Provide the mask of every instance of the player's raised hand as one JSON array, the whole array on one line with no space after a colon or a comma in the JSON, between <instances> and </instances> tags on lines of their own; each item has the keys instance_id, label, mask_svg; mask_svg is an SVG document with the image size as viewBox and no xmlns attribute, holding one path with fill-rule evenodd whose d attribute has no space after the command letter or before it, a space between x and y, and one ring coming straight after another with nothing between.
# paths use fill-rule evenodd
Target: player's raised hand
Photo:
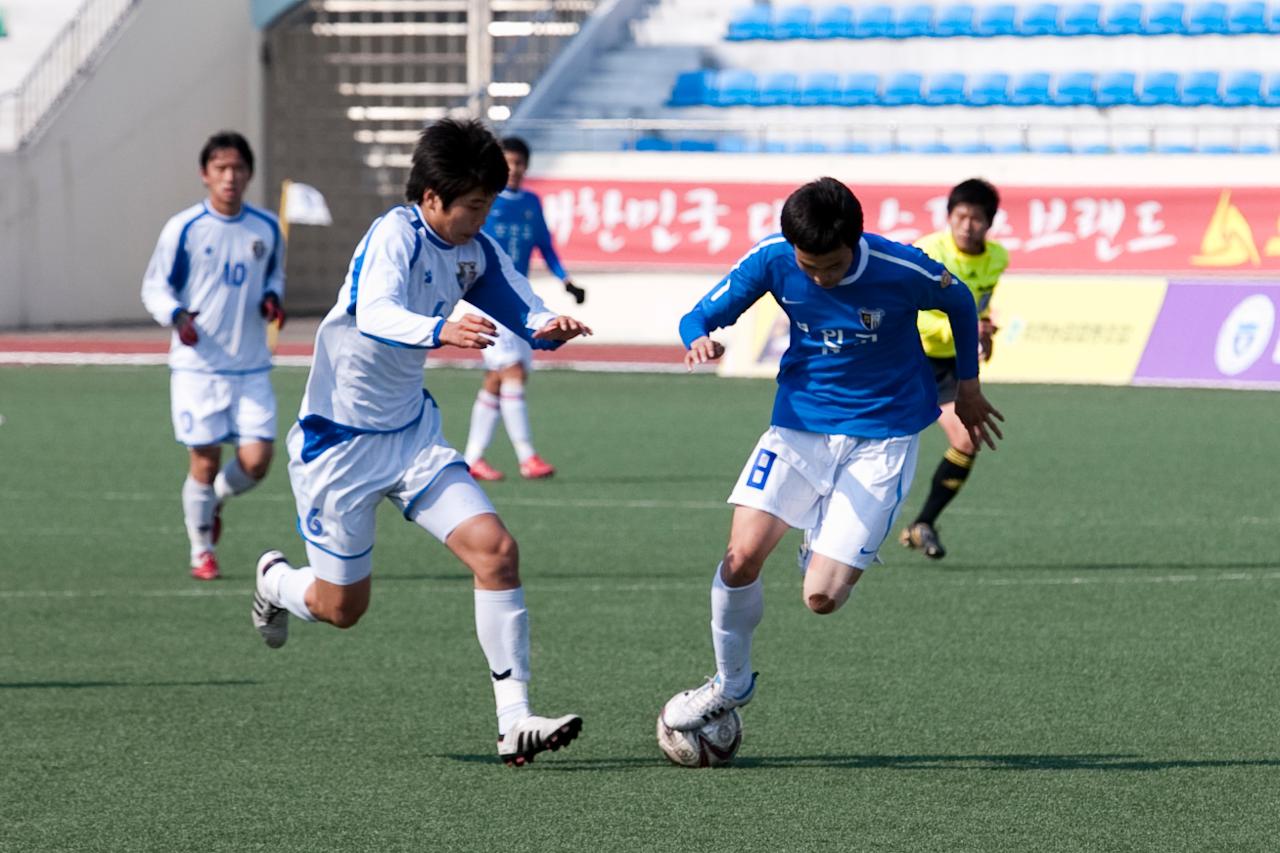
<instances>
[{"instance_id":1,"label":"player's raised hand","mask_svg":"<svg viewBox=\"0 0 1280 853\"><path fill-rule=\"evenodd\" d=\"M960 380L955 405L955 413L967 430L975 446L985 444L993 450L996 449L995 439L1003 439L1003 435L998 423L1004 421L1004 417L985 397L981 392L978 379Z\"/></svg>"},{"instance_id":2,"label":"player's raised hand","mask_svg":"<svg viewBox=\"0 0 1280 853\"><path fill-rule=\"evenodd\" d=\"M179 312L175 320L175 326L180 342L188 346L195 346L199 339L198 328L195 323L195 319L199 312L189 312L184 310Z\"/></svg>"},{"instance_id":3,"label":"player's raised hand","mask_svg":"<svg viewBox=\"0 0 1280 853\"><path fill-rule=\"evenodd\" d=\"M567 341L579 336L589 336L593 334L592 330L584 324L570 316L560 315L550 321L541 329L534 333L532 337L538 340Z\"/></svg>"},{"instance_id":4,"label":"player's raised hand","mask_svg":"<svg viewBox=\"0 0 1280 853\"><path fill-rule=\"evenodd\" d=\"M445 322L441 329L438 338L439 344L468 349L482 349L492 345L497 334L497 329L493 322L482 316L474 314L466 314L456 322Z\"/></svg>"},{"instance_id":5,"label":"player's raised hand","mask_svg":"<svg viewBox=\"0 0 1280 853\"><path fill-rule=\"evenodd\" d=\"M690 373L697 365L718 359L723 355L725 350L723 345L707 336L703 336L694 341L685 355L684 360L687 369Z\"/></svg>"}]
</instances>

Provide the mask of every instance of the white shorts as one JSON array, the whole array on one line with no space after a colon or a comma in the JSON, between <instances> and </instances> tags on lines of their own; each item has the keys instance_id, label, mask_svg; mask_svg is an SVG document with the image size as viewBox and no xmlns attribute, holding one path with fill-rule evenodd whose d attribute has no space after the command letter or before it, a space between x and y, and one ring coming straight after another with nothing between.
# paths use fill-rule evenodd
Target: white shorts
<instances>
[{"instance_id":1,"label":"white shorts","mask_svg":"<svg viewBox=\"0 0 1280 853\"><path fill-rule=\"evenodd\" d=\"M919 442L919 435L877 439L822 434L771 426L759 441L727 502L764 511L808 533L810 550L861 570L871 565L890 530L910 488L915 469Z\"/></svg>"},{"instance_id":2,"label":"white shorts","mask_svg":"<svg viewBox=\"0 0 1280 853\"><path fill-rule=\"evenodd\" d=\"M390 499L409 520L415 520L442 542L460 523L476 515L495 512L490 500L470 476L462 456L443 439L438 408L428 400L419 424L395 433L360 434L329 448L309 462L302 462L301 453L305 437L298 423L288 433L289 472L297 510L299 532L305 542L311 567L318 578L338 585L350 585L366 578L371 572L377 506L384 497Z\"/></svg>"},{"instance_id":3,"label":"white shorts","mask_svg":"<svg viewBox=\"0 0 1280 853\"><path fill-rule=\"evenodd\" d=\"M276 411L275 400L268 371L239 375L230 375L174 370L171 374L171 413L176 440L189 447L200 447L232 442L239 444L275 441Z\"/></svg>"},{"instance_id":4,"label":"white shorts","mask_svg":"<svg viewBox=\"0 0 1280 853\"><path fill-rule=\"evenodd\" d=\"M518 364L522 365L528 373L532 368L532 347L526 340L495 321L499 332L492 345L480 351L486 370L495 371Z\"/></svg>"}]
</instances>

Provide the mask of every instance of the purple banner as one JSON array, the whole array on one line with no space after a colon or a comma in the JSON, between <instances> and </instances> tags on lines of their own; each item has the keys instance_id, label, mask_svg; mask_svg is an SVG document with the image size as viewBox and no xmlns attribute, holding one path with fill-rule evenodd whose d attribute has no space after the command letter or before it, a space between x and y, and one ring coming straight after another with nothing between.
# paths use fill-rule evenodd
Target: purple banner
<instances>
[{"instance_id":1,"label":"purple banner","mask_svg":"<svg viewBox=\"0 0 1280 853\"><path fill-rule=\"evenodd\" d=\"M1280 312L1280 282L1216 283L1171 281L1162 306L1135 375L1136 381L1200 384L1280 386L1280 344L1277 340Z\"/></svg>"}]
</instances>

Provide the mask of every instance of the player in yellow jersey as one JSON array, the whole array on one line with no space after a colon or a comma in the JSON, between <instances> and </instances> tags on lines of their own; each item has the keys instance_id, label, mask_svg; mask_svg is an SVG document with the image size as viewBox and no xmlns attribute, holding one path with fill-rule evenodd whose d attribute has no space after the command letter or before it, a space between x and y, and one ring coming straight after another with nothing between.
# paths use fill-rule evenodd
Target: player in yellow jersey
<instances>
[{"instance_id":1,"label":"player in yellow jersey","mask_svg":"<svg viewBox=\"0 0 1280 853\"><path fill-rule=\"evenodd\" d=\"M993 185L980 179L969 179L957 185L950 192L947 204L948 228L922 237L915 245L969 286L977 304L979 319L979 356L983 362L991 358L993 337L997 329L991 319L991 299L999 278L1008 264L1008 253L1002 246L986 239L999 207L999 194ZM938 421L951 444L933 475L930 493L916 519L901 532L900 541L904 546L922 551L928 558L941 559L946 553L938 537L935 520L958 492L972 471L978 448L954 411L957 390L955 341L946 315L937 310L921 312L917 320L924 352L933 366L941 414Z\"/></svg>"}]
</instances>

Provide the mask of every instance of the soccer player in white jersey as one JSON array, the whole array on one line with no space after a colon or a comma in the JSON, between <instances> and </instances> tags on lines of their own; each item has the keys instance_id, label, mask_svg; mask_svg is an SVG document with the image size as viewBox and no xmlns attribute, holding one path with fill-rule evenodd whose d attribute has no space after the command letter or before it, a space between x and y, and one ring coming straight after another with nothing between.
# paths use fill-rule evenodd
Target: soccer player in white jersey
<instances>
[{"instance_id":1,"label":"soccer player in white jersey","mask_svg":"<svg viewBox=\"0 0 1280 853\"><path fill-rule=\"evenodd\" d=\"M267 342L267 325L284 323L284 247L276 216L244 202L244 193L253 174L254 158L250 146L242 135L225 130L211 136L200 152L200 173L209 197L171 218L162 230L142 284L142 301L157 323L173 329L169 359L171 370L171 410L176 439L189 448L190 465L182 490L182 502L191 551L191 575L200 581L219 578L215 547L221 533L221 506L231 497L248 491L265 477L270 463L275 435L275 401L269 377L271 357ZM220 470L222 443L234 443L237 451Z\"/></svg>"},{"instance_id":2,"label":"soccer player in white jersey","mask_svg":"<svg viewBox=\"0 0 1280 853\"><path fill-rule=\"evenodd\" d=\"M688 367L720 357L724 348L708 334L731 324L761 296L772 295L791 322L790 344L781 361L771 425L752 452L728 501L735 505L727 549L711 583L712 639L718 674L703 686L677 694L664 705L662 719L670 728L689 731L751 700L756 689L750 654L753 632L763 617L761 567L789 528L805 530L803 600L815 614L829 614L840 608L879 550L908 491L915 468L919 436L939 415L934 377L921 347L915 321L919 310L940 309L949 317L957 343L958 394L954 410L974 438L993 446L1001 416L982 395L977 376L977 313L970 291L921 251L863 231L862 208L848 187L829 177L799 187L784 203L781 234L760 241L679 323Z\"/></svg>"},{"instance_id":3,"label":"soccer player in white jersey","mask_svg":"<svg viewBox=\"0 0 1280 853\"><path fill-rule=\"evenodd\" d=\"M266 551L259 560L251 619L270 648L286 642L288 614L349 629L366 612L370 597L376 507L386 497L409 519L443 542L473 573L476 632L488 666L498 710L498 754L508 765L523 765L544 749L558 749L577 737L583 722L576 714L550 718L532 715L529 705L529 630L515 542L466 468L462 455L444 441L437 404L422 386L423 361L428 351L445 345L474 349L492 345L495 324L472 313L449 322L454 306L464 297L539 348L552 348L590 330L575 319L548 311L494 240L479 232L495 196L507 182L507 166L496 138L478 121L442 120L423 130L413 154L405 203L376 220L358 244L337 302L317 330L315 354L298 420L288 434L289 471L309 566L293 569L280 551Z\"/></svg>"},{"instance_id":4,"label":"soccer player in white jersey","mask_svg":"<svg viewBox=\"0 0 1280 853\"><path fill-rule=\"evenodd\" d=\"M472 410L469 433L464 454L474 478L494 482L505 476L482 457L491 441L500 415L518 459L520 475L527 479L541 479L554 475L556 469L540 457L534 448L528 414L525 391L532 366L532 350L522 338L498 323L498 335L493 346L481 351L486 373ZM526 142L518 137L507 137L501 142L509 170L508 184L495 201L483 229L510 255L515 268L527 277L533 249L537 248L550 271L561 280L567 292L581 305L585 301L586 291L576 286L559 261L537 194L522 188L529 162L530 150Z\"/></svg>"}]
</instances>

